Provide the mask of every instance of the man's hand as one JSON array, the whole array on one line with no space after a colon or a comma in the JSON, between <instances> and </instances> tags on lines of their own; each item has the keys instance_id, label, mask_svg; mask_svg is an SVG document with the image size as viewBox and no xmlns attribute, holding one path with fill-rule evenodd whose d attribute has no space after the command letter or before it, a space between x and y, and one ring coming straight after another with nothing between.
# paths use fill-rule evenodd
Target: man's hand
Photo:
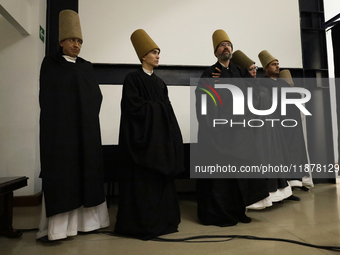
<instances>
[{"instance_id":1,"label":"man's hand","mask_svg":"<svg viewBox=\"0 0 340 255\"><path fill-rule=\"evenodd\" d=\"M212 72L212 77L215 78L219 78L221 76L221 72L222 72L219 68L215 67L215 71L216 70L213 74Z\"/></svg>"}]
</instances>

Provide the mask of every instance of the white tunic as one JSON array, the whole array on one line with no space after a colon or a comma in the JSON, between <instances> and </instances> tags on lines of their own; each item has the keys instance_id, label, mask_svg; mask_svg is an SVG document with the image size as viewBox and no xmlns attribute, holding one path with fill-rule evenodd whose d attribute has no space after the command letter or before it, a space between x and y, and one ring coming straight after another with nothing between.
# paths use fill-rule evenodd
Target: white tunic
<instances>
[{"instance_id":1,"label":"white tunic","mask_svg":"<svg viewBox=\"0 0 340 255\"><path fill-rule=\"evenodd\" d=\"M108 211L106 201L99 205L94 207L87 208L81 207L77 209L67 212L55 215L47 218L46 215L45 200L43 195L42 203L41 220L40 218L39 230L36 237L38 239L48 235L48 240L55 240L67 238L69 236L76 236L78 231L87 232L102 228L108 227L110 225Z\"/></svg>"},{"instance_id":2,"label":"white tunic","mask_svg":"<svg viewBox=\"0 0 340 255\"><path fill-rule=\"evenodd\" d=\"M48 240L55 240L67 238L69 236L76 236L78 231L87 232L102 228L108 227L110 225L108 211L106 201L99 205L94 207L87 208L81 207L77 209L67 212L55 215L47 218L46 215L45 199L43 195L42 203L41 220L40 218L39 230L36 237L38 239L48 235ZM75 63L77 59L66 55L62 56L69 62Z\"/></svg>"}]
</instances>

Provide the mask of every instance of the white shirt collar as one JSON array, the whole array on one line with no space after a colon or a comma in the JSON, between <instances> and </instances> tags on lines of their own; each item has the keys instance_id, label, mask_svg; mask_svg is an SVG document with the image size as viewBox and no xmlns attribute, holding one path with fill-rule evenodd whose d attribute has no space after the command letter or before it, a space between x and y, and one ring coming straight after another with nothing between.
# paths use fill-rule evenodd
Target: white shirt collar
<instances>
[{"instance_id":1,"label":"white shirt collar","mask_svg":"<svg viewBox=\"0 0 340 255\"><path fill-rule=\"evenodd\" d=\"M153 70L151 71L148 70L142 67L143 71L150 76L153 74Z\"/></svg>"},{"instance_id":2,"label":"white shirt collar","mask_svg":"<svg viewBox=\"0 0 340 255\"><path fill-rule=\"evenodd\" d=\"M69 62L76 63L76 58L78 57L73 57L66 55L62 55L65 59L65 60Z\"/></svg>"},{"instance_id":3,"label":"white shirt collar","mask_svg":"<svg viewBox=\"0 0 340 255\"><path fill-rule=\"evenodd\" d=\"M223 67L227 69L229 69L229 67L226 67L223 63L219 62L222 66Z\"/></svg>"}]
</instances>

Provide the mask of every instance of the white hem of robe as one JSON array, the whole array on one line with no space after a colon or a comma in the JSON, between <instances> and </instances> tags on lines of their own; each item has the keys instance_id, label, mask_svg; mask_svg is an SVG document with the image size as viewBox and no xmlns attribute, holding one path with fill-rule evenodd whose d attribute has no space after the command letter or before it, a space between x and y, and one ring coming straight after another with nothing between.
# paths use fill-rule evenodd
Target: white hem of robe
<instances>
[{"instance_id":1,"label":"white hem of robe","mask_svg":"<svg viewBox=\"0 0 340 255\"><path fill-rule=\"evenodd\" d=\"M268 197L253 204L246 207L247 209L260 210L273 205L273 202L278 202L283 200L287 198L293 194L292 191L292 189L290 185L287 186L287 187L280 189L274 192L270 192Z\"/></svg>"},{"instance_id":2,"label":"white hem of robe","mask_svg":"<svg viewBox=\"0 0 340 255\"><path fill-rule=\"evenodd\" d=\"M313 180L311 176L304 176L302 179L302 184L305 186L314 187L314 185Z\"/></svg>"},{"instance_id":3,"label":"white hem of robe","mask_svg":"<svg viewBox=\"0 0 340 255\"><path fill-rule=\"evenodd\" d=\"M277 190L277 191L269 193L271 201L274 202L278 202L283 200L289 197L293 194L292 191L292 189L288 181L288 186L284 188L280 189Z\"/></svg>"},{"instance_id":4,"label":"white hem of robe","mask_svg":"<svg viewBox=\"0 0 340 255\"><path fill-rule=\"evenodd\" d=\"M288 181L291 187L302 187L303 186L302 181L296 180L290 180Z\"/></svg>"},{"instance_id":5,"label":"white hem of robe","mask_svg":"<svg viewBox=\"0 0 340 255\"><path fill-rule=\"evenodd\" d=\"M42 202L42 206L41 217L39 226L39 230L36 236L36 240L47 235L49 240L55 240L67 238L69 236L76 236L79 231L83 232L87 232L102 228L108 227L110 225L108 211L106 201L101 204L100 205L88 208L81 207L77 209L67 212L55 215L47 218L46 215L46 211L45 204L43 196Z\"/></svg>"},{"instance_id":6,"label":"white hem of robe","mask_svg":"<svg viewBox=\"0 0 340 255\"><path fill-rule=\"evenodd\" d=\"M302 179L302 181L296 180L289 181L289 184L293 187L301 187L305 186L314 187L314 185L311 177L307 176L304 176Z\"/></svg>"},{"instance_id":7,"label":"white hem of robe","mask_svg":"<svg viewBox=\"0 0 340 255\"><path fill-rule=\"evenodd\" d=\"M246 209L259 210L264 209L264 208L272 206L272 202L270 196L266 197L266 198L255 203L246 207Z\"/></svg>"}]
</instances>

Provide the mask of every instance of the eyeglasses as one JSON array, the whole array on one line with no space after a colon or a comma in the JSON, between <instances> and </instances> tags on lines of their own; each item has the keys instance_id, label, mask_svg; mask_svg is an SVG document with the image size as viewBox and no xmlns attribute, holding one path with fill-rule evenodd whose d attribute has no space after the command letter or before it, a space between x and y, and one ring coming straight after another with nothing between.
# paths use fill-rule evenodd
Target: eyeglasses
<instances>
[{"instance_id":1,"label":"eyeglasses","mask_svg":"<svg viewBox=\"0 0 340 255\"><path fill-rule=\"evenodd\" d=\"M233 45L229 42L223 42L219 44L219 47L225 47L226 46L230 47Z\"/></svg>"},{"instance_id":2,"label":"eyeglasses","mask_svg":"<svg viewBox=\"0 0 340 255\"><path fill-rule=\"evenodd\" d=\"M258 70L258 66L256 66L250 69L247 70L250 72L257 71Z\"/></svg>"}]
</instances>

